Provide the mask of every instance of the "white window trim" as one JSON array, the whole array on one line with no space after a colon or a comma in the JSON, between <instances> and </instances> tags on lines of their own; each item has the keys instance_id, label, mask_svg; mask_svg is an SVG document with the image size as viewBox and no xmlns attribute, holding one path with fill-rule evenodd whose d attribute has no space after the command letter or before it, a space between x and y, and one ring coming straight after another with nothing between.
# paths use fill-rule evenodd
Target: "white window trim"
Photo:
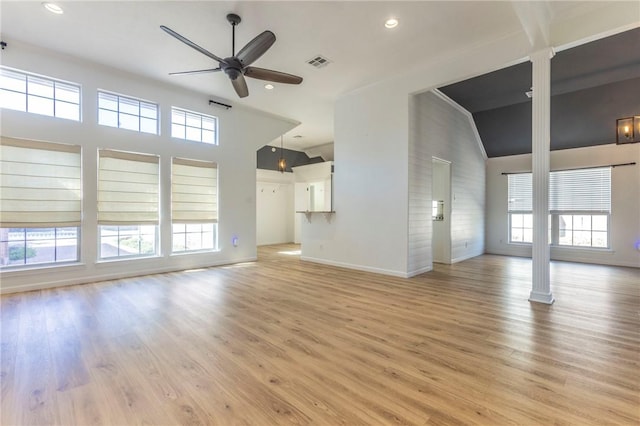
<instances>
[{"instance_id":1,"label":"white window trim","mask_svg":"<svg viewBox=\"0 0 640 426\"><path fill-rule=\"evenodd\" d=\"M219 142L219 121L218 117L174 106L171 106L171 138L187 141L206 144L214 146L218 146ZM214 142L209 142L203 141L201 136L200 140L186 138L186 128L185 131L185 137L173 136L174 128L173 130L174 124L173 117L174 111L176 112L185 113L185 122L184 127L194 127L192 126L186 126L186 114L190 114L197 115L201 119L200 131L206 130L202 128L202 118L213 119L214 123L215 123L213 133L214 131Z\"/></svg>"},{"instance_id":2,"label":"white window trim","mask_svg":"<svg viewBox=\"0 0 640 426\"><path fill-rule=\"evenodd\" d=\"M118 93L101 89L97 89L97 107L96 111L98 124L102 126L117 128L119 129L133 131L144 134L160 135L161 124L160 120L161 114L159 103L152 101ZM120 113L119 106L117 110L102 108L100 107L100 94L104 94L114 96L116 95L118 106L120 102L120 99L124 99L138 103L138 114L136 115L125 113L124 114L137 117L138 121L138 130L122 127L119 118ZM156 110L155 127L155 132L145 132L141 130L141 118L151 119L140 114L140 103L144 103L154 105ZM100 110L115 112L118 118L118 126L110 126L106 124L100 123Z\"/></svg>"},{"instance_id":3,"label":"white window trim","mask_svg":"<svg viewBox=\"0 0 640 426\"><path fill-rule=\"evenodd\" d=\"M9 108L0 108L1 109L5 109L50 117L78 122L82 122L82 86L77 83L27 71L5 66L0 66L0 70L5 70L25 76L26 82L25 92L8 89L0 89L0 92L4 90L15 93L23 94L25 97L25 110ZM38 95L29 93L29 86L28 81L29 77L37 78L49 81L53 83L53 95L51 98L46 96ZM29 96L34 96L45 99L51 99L53 102L53 114L51 115L29 111ZM75 87L78 89L78 104L65 100L56 98L56 84L62 84ZM60 102L71 105L77 105L78 109L78 118L76 119L69 118L56 115L56 102Z\"/></svg>"}]
</instances>

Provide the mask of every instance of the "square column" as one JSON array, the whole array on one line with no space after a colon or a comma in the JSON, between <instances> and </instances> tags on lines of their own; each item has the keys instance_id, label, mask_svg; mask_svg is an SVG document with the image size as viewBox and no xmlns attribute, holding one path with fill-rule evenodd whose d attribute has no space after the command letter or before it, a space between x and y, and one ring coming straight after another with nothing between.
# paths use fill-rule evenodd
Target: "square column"
<instances>
[{"instance_id":1,"label":"square column","mask_svg":"<svg viewBox=\"0 0 640 426\"><path fill-rule=\"evenodd\" d=\"M532 108L532 178L533 190L532 194L533 220L532 271L532 289L528 301L549 304L553 303L554 299L550 289L550 253L548 233L549 221L549 202L550 142L550 99L551 95L550 62L554 54L552 48L546 48L529 55L532 63L532 85L533 89Z\"/></svg>"}]
</instances>

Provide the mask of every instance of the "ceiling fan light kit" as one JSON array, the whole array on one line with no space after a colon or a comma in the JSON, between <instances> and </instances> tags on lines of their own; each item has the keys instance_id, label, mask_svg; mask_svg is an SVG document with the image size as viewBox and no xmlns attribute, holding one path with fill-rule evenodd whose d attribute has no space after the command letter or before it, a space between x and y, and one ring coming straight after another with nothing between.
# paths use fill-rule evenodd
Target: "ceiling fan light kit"
<instances>
[{"instance_id":1,"label":"ceiling fan light kit","mask_svg":"<svg viewBox=\"0 0 640 426\"><path fill-rule=\"evenodd\" d=\"M218 62L219 67L207 69L170 73L170 75L207 73L223 71L229 78L236 92L241 99L249 94L245 76L266 81L289 84L299 84L303 81L301 77L278 71L250 66L254 62L262 56L276 41L275 33L267 30L261 33L243 47L236 56L235 49L235 28L241 21L241 17L236 14L231 13L226 16L232 27L232 56L222 59L166 26L160 25L161 29L173 37L208 57Z\"/></svg>"}]
</instances>

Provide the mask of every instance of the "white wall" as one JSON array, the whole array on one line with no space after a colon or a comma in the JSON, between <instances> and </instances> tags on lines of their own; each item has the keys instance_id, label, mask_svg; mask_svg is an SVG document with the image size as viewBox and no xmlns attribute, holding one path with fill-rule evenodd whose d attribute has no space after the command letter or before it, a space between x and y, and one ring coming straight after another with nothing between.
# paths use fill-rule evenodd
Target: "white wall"
<instances>
[{"instance_id":1,"label":"white wall","mask_svg":"<svg viewBox=\"0 0 640 426\"><path fill-rule=\"evenodd\" d=\"M335 214L312 214L302 220L302 259L383 273L404 276L406 268L407 212L407 128L408 106L406 94L397 92L394 87L389 86L358 96L347 96L336 102L335 121L335 166L333 192ZM388 99L393 106L378 101L378 96ZM375 101L371 102L370 94L376 97Z\"/></svg>"},{"instance_id":2,"label":"white wall","mask_svg":"<svg viewBox=\"0 0 640 426\"><path fill-rule=\"evenodd\" d=\"M410 127L409 188L410 197L409 214L409 248L408 269L409 275L432 269L432 239L433 223L431 219L432 185L432 158L436 157L451 163L451 188L450 203L445 203L445 209L450 209L451 251L448 257L453 263L484 253L485 175L485 156L470 116L440 96L430 92L415 95L412 102Z\"/></svg>"},{"instance_id":3,"label":"white wall","mask_svg":"<svg viewBox=\"0 0 640 426\"><path fill-rule=\"evenodd\" d=\"M302 236L302 259L352 268L406 277L428 270L431 262L430 224L428 239L419 243L423 253L417 253L414 243L409 244L409 226L415 226L409 215L409 174L410 160L410 103L415 102L413 94L495 69L524 57L528 52L526 37L517 35L480 46L469 46L468 50L448 57L439 64L399 75L395 78L349 93L337 101L335 112L335 130L334 217L314 215L310 222L303 221ZM463 235L456 235L457 241L465 241L467 229ZM455 256L463 256L458 243ZM429 171L425 182L430 186ZM430 221L430 203L428 207ZM429 169L415 168L424 171Z\"/></svg>"},{"instance_id":4,"label":"white wall","mask_svg":"<svg viewBox=\"0 0 640 426\"><path fill-rule=\"evenodd\" d=\"M294 174L289 172L283 173L275 171L257 169L256 197L257 215L257 245L289 243L294 241Z\"/></svg>"},{"instance_id":5,"label":"white wall","mask_svg":"<svg viewBox=\"0 0 640 426\"><path fill-rule=\"evenodd\" d=\"M413 100L411 95L508 66L526 59L533 49L526 34L519 32L493 40L467 46L462 50L445 53L438 61L422 68L399 72L393 78L347 93L337 100L335 108L334 157L334 215L313 215L310 221L303 221L302 234L302 259L352 268L401 276L409 276L426 269L428 265L417 263L426 256L415 254L413 245L409 246L409 184L410 104ZM630 25L637 25L638 4L630 3L608 4L604 14L601 10L580 15L580 19L570 22L552 21L550 30L552 46L560 46L601 33L610 33L615 29L628 29ZM462 227L456 239L453 256L462 259L469 246L472 226ZM477 178L473 174L461 176L460 184ZM417 45L415 54L422 54ZM479 252L479 245L471 249ZM414 259L409 260L410 250Z\"/></svg>"},{"instance_id":6,"label":"white wall","mask_svg":"<svg viewBox=\"0 0 640 426\"><path fill-rule=\"evenodd\" d=\"M599 250L556 247L551 247L551 258L557 260L640 267L640 250L635 247L640 241L640 144L615 145L611 144L585 148L571 149L551 152L551 170L600 166L620 163L637 162L635 166L616 167L612 169L612 202L610 240L611 250ZM507 192L508 188L506 172L531 171L531 154L488 159L487 165L487 234L486 249L487 253L531 257L531 245L508 244Z\"/></svg>"},{"instance_id":7,"label":"white wall","mask_svg":"<svg viewBox=\"0 0 640 426\"><path fill-rule=\"evenodd\" d=\"M82 123L2 109L1 125L2 135L9 137L24 138L81 145L83 149L83 218L81 242L81 264L68 266L2 272L1 290L5 292L63 285L164 271L244 261L256 259L256 150L281 134L295 127L295 123L236 105L228 110L208 106L209 95L192 92L95 64L10 40L10 48L2 52L3 65L82 84ZM144 259L97 262L96 180L97 148L103 148L155 154L160 155L161 183L161 217L170 218L170 162L172 156L214 161L219 164L219 252L170 256L170 222L164 219L160 227L160 253L158 257ZM161 109L161 135L151 135L97 125L97 88L158 102ZM173 105L219 117L219 146L170 139L170 108ZM230 243L233 236L239 237L237 248Z\"/></svg>"}]
</instances>

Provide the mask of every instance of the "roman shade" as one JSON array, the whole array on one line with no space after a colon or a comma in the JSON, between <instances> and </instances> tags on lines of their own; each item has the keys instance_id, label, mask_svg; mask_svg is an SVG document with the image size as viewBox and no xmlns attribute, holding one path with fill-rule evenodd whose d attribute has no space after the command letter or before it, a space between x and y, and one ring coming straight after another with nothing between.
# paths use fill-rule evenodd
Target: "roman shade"
<instances>
[{"instance_id":1,"label":"roman shade","mask_svg":"<svg viewBox=\"0 0 640 426\"><path fill-rule=\"evenodd\" d=\"M0 137L0 228L29 228L81 226L81 205L82 195L81 172L81 146Z\"/></svg>"},{"instance_id":2,"label":"roman shade","mask_svg":"<svg viewBox=\"0 0 640 426\"><path fill-rule=\"evenodd\" d=\"M217 188L217 164L213 162L208 162L177 158L172 159L172 223L217 223L218 219Z\"/></svg>"},{"instance_id":3,"label":"roman shade","mask_svg":"<svg viewBox=\"0 0 640 426\"><path fill-rule=\"evenodd\" d=\"M159 221L159 156L108 150L99 150L98 191L98 225L157 225Z\"/></svg>"}]
</instances>

